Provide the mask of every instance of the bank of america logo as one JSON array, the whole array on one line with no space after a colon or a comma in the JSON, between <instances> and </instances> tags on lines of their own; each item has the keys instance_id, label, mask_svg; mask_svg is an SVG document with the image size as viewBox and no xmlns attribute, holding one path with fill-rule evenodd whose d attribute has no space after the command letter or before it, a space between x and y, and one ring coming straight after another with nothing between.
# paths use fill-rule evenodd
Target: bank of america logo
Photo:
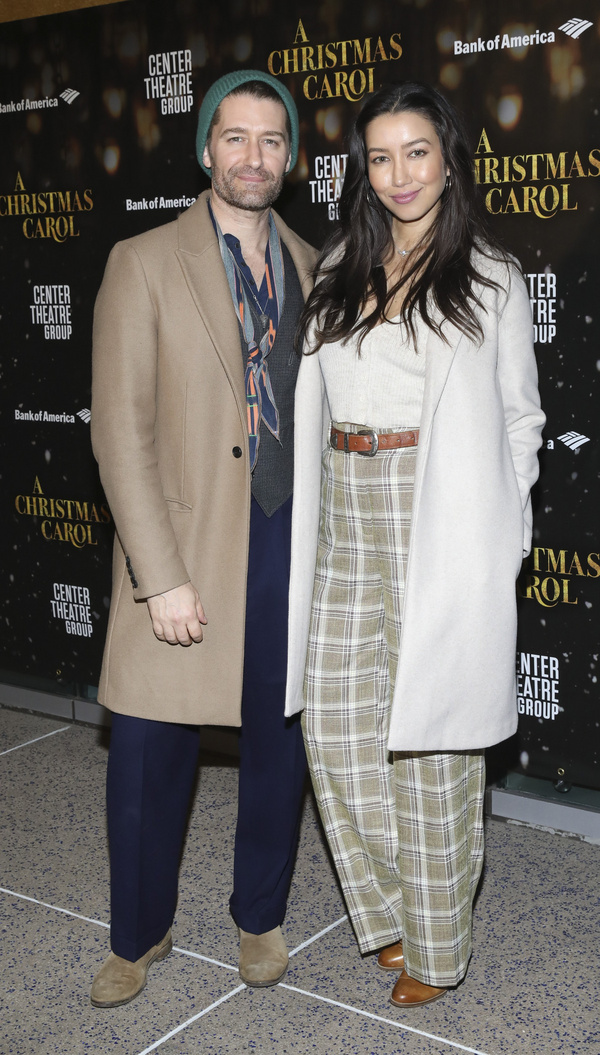
<instances>
[{"instance_id":1,"label":"bank of america logo","mask_svg":"<svg viewBox=\"0 0 600 1055\"><path fill-rule=\"evenodd\" d=\"M88 408L84 408L78 412L77 411L77 415L84 423L89 424L91 419L91 412Z\"/></svg>"},{"instance_id":2,"label":"bank of america logo","mask_svg":"<svg viewBox=\"0 0 600 1055\"><path fill-rule=\"evenodd\" d=\"M572 18L558 28L563 31L572 38L576 39L592 26L593 22L577 18Z\"/></svg>"},{"instance_id":3,"label":"bank of america logo","mask_svg":"<svg viewBox=\"0 0 600 1055\"><path fill-rule=\"evenodd\" d=\"M574 431L570 431L557 438L572 450L578 451L581 446L590 440L590 438Z\"/></svg>"},{"instance_id":4,"label":"bank of america logo","mask_svg":"<svg viewBox=\"0 0 600 1055\"><path fill-rule=\"evenodd\" d=\"M79 92L73 89L66 89L64 92L60 93L60 97L66 102L70 105L80 94Z\"/></svg>"}]
</instances>

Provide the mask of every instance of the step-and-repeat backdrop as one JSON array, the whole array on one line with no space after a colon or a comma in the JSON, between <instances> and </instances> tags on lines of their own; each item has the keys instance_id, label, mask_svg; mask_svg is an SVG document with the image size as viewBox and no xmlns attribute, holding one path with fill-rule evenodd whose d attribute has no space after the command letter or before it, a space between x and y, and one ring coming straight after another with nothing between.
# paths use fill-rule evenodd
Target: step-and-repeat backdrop
<instances>
[{"instance_id":1,"label":"step-and-repeat backdrop","mask_svg":"<svg viewBox=\"0 0 600 1055\"><path fill-rule=\"evenodd\" d=\"M89 440L91 319L108 251L114 242L175 218L207 184L194 158L196 108L211 82L224 72L249 66L268 70L288 87L297 102L301 124L301 155L278 207L301 235L318 246L334 222L345 169L344 137L363 100L388 80L419 79L438 85L466 115L481 194L497 232L520 260L529 286L544 405L548 418L535 503L535 545L518 583L520 626L517 661L520 731L512 749L514 761L529 773L599 787L598 609L600 604L598 485L598 413L600 245L599 19L596 4L561 0L506 0L494 6L482 0L325 0L313 3L271 0L172 1L167 4L129 2L0 25L0 412L0 496L2 511L0 668L21 678L50 679L58 685L97 685L110 588L111 515L98 480ZM464 568L464 591L478 572L467 551L453 554Z\"/></svg>"}]
</instances>

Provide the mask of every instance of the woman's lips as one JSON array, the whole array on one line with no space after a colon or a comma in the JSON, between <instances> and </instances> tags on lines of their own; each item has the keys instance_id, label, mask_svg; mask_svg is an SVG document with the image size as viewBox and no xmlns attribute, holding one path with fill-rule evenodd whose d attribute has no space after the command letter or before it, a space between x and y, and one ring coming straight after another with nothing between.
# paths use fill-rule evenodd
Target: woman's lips
<instances>
[{"instance_id":1,"label":"woman's lips","mask_svg":"<svg viewBox=\"0 0 600 1055\"><path fill-rule=\"evenodd\" d=\"M413 201L417 196L420 190L416 190L416 191L405 194L400 194L392 196L392 200L393 200L398 204L407 204Z\"/></svg>"}]
</instances>

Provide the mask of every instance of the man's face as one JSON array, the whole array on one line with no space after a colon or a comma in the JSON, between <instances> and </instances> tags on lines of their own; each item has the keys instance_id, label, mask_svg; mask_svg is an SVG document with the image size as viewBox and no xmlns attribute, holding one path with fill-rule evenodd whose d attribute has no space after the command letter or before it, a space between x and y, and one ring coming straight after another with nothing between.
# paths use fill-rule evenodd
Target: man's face
<instances>
[{"instance_id":1,"label":"man's face","mask_svg":"<svg viewBox=\"0 0 600 1055\"><path fill-rule=\"evenodd\" d=\"M265 99L258 99L248 95L225 96L219 108L219 118L213 129L204 151L203 162L211 171L213 193L228 205L250 211L259 211L268 208L280 194L284 177L290 166L290 145L286 129L286 111L282 102Z\"/></svg>"}]
</instances>

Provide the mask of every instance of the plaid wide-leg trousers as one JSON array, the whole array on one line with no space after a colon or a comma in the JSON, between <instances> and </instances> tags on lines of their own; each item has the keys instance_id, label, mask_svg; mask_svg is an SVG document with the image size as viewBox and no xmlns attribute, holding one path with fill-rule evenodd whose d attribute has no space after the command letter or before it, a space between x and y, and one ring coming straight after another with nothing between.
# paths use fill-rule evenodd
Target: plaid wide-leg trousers
<instances>
[{"instance_id":1,"label":"plaid wide-leg trousers","mask_svg":"<svg viewBox=\"0 0 600 1055\"><path fill-rule=\"evenodd\" d=\"M416 455L414 447L367 456L328 450L323 455L323 492L319 545L305 681L306 708L303 717L303 730L315 793L361 953L367 953L402 939L407 974L427 984L444 987L457 985L465 975L471 951L472 905L483 862L484 751L452 753L389 752L387 746L389 715L398 658Z\"/></svg>"}]
</instances>

